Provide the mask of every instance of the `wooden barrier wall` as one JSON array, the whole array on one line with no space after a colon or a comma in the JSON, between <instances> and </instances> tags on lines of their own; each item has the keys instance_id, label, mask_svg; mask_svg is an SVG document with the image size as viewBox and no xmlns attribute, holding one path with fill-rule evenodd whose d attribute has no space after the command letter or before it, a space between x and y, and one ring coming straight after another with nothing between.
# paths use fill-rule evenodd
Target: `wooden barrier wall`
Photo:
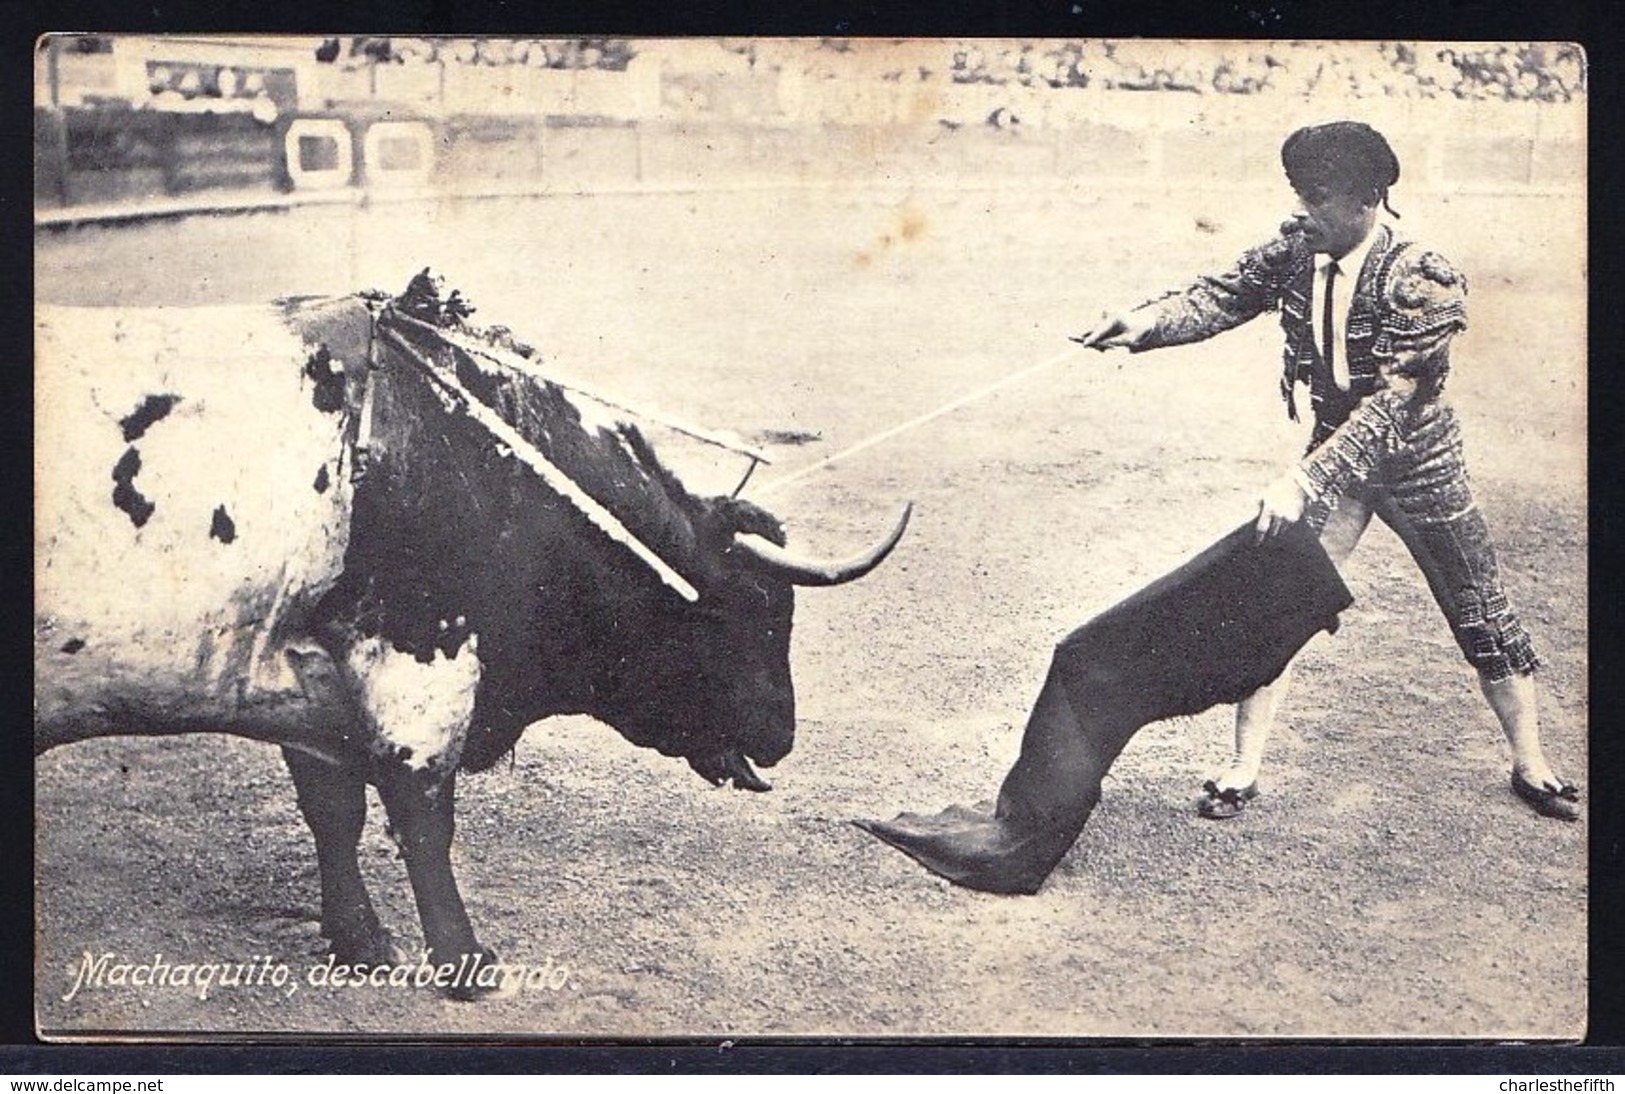
<instances>
[{"instance_id":1,"label":"wooden barrier wall","mask_svg":"<svg viewBox=\"0 0 1625 1094\"><path fill-rule=\"evenodd\" d=\"M637 188L719 188L773 184L991 185L1017 182L1173 189L1208 186L1279 187L1275 149L1295 125L1342 115L1366 119L1390 136L1404 166L1406 190L1530 193L1584 190L1586 165L1586 103L1238 95L936 83L825 81L812 88L780 76L700 79L643 65L623 71L517 71L496 77L456 67L378 68L361 88L353 71L313 98L327 108L299 115L341 120L350 130L350 168L342 184L361 190L399 182L457 192L547 192ZM320 177L289 167L287 134L297 115L266 124L247 115L101 109L36 110L36 205L41 209L220 192L282 194ZM382 144L368 129L379 122L411 123L434 139L426 154L407 149L404 129ZM408 167L393 169L382 148Z\"/></svg>"}]
</instances>

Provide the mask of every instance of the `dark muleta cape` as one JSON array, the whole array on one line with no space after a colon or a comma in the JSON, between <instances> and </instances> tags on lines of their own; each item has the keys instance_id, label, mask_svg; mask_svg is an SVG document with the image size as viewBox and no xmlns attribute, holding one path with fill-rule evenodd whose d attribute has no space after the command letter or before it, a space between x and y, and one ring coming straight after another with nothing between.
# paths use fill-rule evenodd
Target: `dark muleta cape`
<instances>
[{"instance_id":1,"label":"dark muleta cape","mask_svg":"<svg viewBox=\"0 0 1625 1094\"><path fill-rule=\"evenodd\" d=\"M934 816L904 813L891 822L859 821L858 825L906 853L937 874L965 887L996 892L1034 893L1074 842L1100 797L1102 776L1137 730L1148 723L1238 701L1276 678L1315 633L1335 630L1338 615L1353 599L1315 536L1300 523L1255 547L1251 522L1234 531L1185 564L1077 629L1058 645L1045 682L1028 720L1018 760L1003 781L994 810L954 805Z\"/></svg>"}]
</instances>

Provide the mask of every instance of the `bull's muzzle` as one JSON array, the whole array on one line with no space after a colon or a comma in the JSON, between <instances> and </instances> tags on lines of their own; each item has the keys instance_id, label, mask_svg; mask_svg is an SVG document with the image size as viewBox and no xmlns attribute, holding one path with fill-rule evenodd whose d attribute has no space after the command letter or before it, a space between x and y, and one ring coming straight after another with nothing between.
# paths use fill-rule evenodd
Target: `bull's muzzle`
<instances>
[{"instance_id":1,"label":"bull's muzzle","mask_svg":"<svg viewBox=\"0 0 1625 1094\"><path fill-rule=\"evenodd\" d=\"M738 747L728 747L702 757L687 757L688 763L703 779L715 786L731 780L735 789L764 792L772 789L772 785L759 775L743 752Z\"/></svg>"}]
</instances>

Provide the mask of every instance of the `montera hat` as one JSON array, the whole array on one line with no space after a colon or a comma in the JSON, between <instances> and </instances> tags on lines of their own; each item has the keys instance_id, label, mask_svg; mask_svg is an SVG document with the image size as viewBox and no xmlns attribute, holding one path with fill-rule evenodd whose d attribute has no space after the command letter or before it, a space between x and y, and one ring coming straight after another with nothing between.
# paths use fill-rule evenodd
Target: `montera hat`
<instances>
[{"instance_id":1,"label":"montera hat","mask_svg":"<svg viewBox=\"0 0 1625 1094\"><path fill-rule=\"evenodd\" d=\"M1300 128L1287 137L1281 148L1281 160L1289 181L1296 190L1312 184L1377 196L1387 209L1387 192L1399 179L1400 169L1398 159L1386 139L1368 124L1355 121L1338 121Z\"/></svg>"}]
</instances>

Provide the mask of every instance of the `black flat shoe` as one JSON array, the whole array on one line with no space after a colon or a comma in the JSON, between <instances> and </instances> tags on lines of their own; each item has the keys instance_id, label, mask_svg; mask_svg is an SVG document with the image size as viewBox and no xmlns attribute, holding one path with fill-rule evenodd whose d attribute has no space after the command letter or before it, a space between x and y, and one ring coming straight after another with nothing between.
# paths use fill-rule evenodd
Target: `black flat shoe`
<instances>
[{"instance_id":1,"label":"black flat shoe","mask_svg":"<svg viewBox=\"0 0 1625 1094\"><path fill-rule=\"evenodd\" d=\"M1567 821L1576 821L1580 818L1579 789L1573 784L1560 780L1556 788L1535 785L1527 781L1518 771L1514 770L1511 775L1511 786L1513 791L1526 802L1541 816Z\"/></svg>"},{"instance_id":2,"label":"black flat shoe","mask_svg":"<svg viewBox=\"0 0 1625 1094\"><path fill-rule=\"evenodd\" d=\"M1203 783L1203 794L1196 801L1197 812L1202 818L1215 820L1228 819L1240 815L1245 809L1248 803L1259 796L1256 781L1242 788L1219 788L1212 779Z\"/></svg>"}]
</instances>

